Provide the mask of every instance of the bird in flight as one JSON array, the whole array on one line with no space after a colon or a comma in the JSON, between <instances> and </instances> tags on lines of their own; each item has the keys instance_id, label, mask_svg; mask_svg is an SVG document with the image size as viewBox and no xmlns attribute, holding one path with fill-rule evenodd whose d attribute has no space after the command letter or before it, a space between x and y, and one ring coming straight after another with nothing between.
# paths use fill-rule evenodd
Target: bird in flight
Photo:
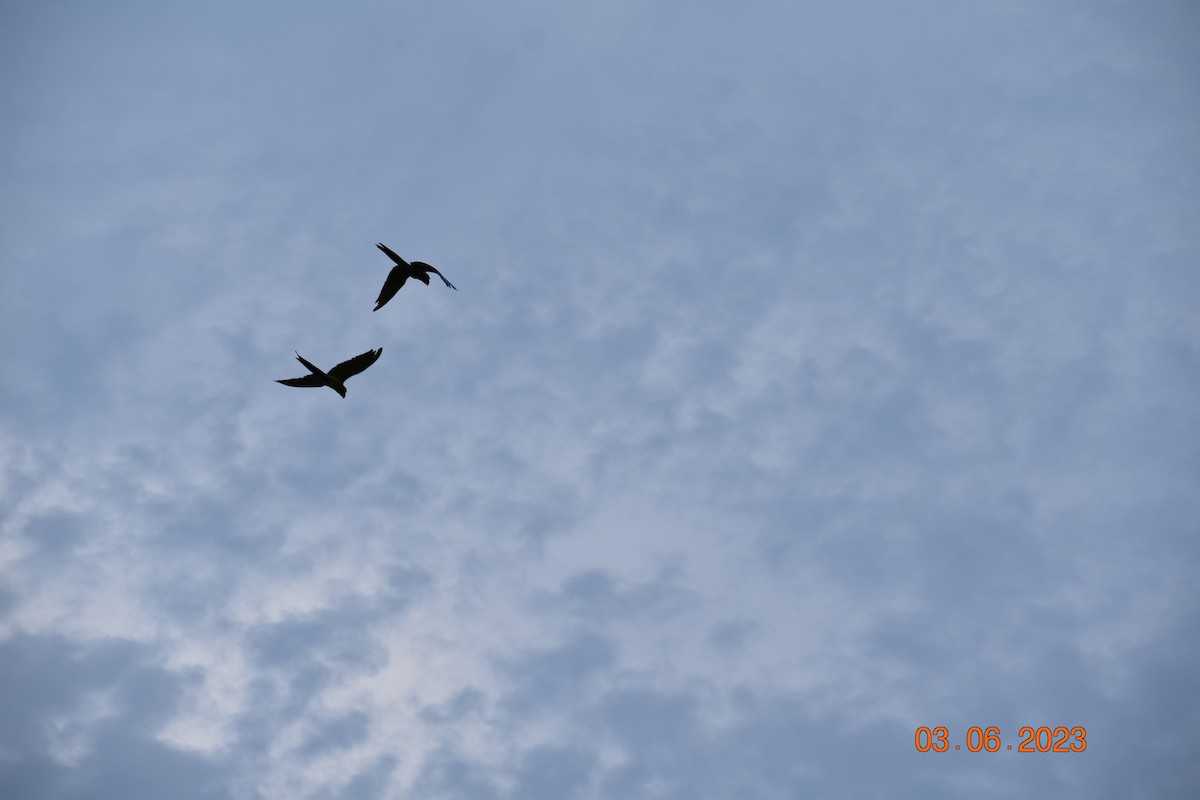
<instances>
[{"instance_id":1,"label":"bird in flight","mask_svg":"<svg viewBox=\"0 0 1200 800\"><path fill-rule=\"evenodd\" d=\"M428 286L430 282L429 273L437 274L448 287L457 290L453 284L433 266L421 261L407 262L382 243L378 243L377 247L389 257L396 264L388 275L377 299L374 311L378 311L382 307L396 294L410 277L419 280Z\"/></svg>"},{"instance_id":2,"label":"bird in flight","mask_svg":"<svg viewBox=\"0 0 1200 800\"><path fill-rule=\"evenodd\" d=\"M310 370L310 374L299 378L276 380L282 384L295 387L314 387L329 386L345 399L346 393L345 381L355 375L362 372L372 365L381 356L382 348L368 351L338 364L325 373L297 353L296 358Z\"/></svg>"}]
</instances>

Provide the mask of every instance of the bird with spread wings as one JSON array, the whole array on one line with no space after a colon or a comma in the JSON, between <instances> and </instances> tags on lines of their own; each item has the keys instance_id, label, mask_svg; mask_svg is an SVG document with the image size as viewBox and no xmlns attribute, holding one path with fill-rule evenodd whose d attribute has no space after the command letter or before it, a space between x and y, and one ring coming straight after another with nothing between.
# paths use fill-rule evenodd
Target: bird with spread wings
<instances>
[{"instance_id":1,"label":"bird with spread wings","mask_svg":"<svg viewBox=\"0 0 1200 800\"><path fill-rule=\"evenodd\" d=\"M403 259L382 243L377 243L377 247L389 257L395 264L388 275L377 299L374 311L377 311L392 299L410 277L429 285L430 281L430 273L438 275L448 287L457 290L455 286L436 268L424 262L416 261L409 263Z\"/></svg>"},{"instance_id":2,"label":"bird with spread wings","mask_svg":"<svg viewBox=\"0 0 1200 800\"><path fill-rule=\"evenodd\" d=\"M315 387L328 386L345 399L346 393L345 381L367 369L378 359L382 352L382 348L368 351L338 364L325 373L296 352L296 358L310 370L310 374L299 378L276 380L282 384L295 387Z\"/></svg>"}]
</instances>

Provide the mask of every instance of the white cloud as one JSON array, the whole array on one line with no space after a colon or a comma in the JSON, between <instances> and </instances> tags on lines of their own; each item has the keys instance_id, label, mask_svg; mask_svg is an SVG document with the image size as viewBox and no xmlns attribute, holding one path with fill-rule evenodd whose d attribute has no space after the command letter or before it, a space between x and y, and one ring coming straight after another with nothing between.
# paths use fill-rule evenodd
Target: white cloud
<instances>
[{"instance_id":1,"label":"white cloud","mask_svg":"<svg viewBox=\"0 0 1200 800\"><path fill-rule=\"evenodd\" d=\"M78 797L127 794L126 776L208 797L437 796L503 797L882 796L905 786L930 796L1136 790L1189 797L1184 663L1193 662L1191 597L1196 367L1191 235L1186 54L1164 18L1119 19L1122 9L842 9L751 4L736 15L698 6L687 16L634 4L571 12L532 4L523 17L473 8L239 17L219 9L67 23L49 11L13 16L13 30L56 33L47 49L10 48L3 92L25 115L0 127L6 183L0 334L9 345L0 397L0 687L0 793ZM1097 752L1075 759L923 764L909 748L915 724L1030 726L1050 721L1093 729ZM350 382L348 398L272 383L298 373L294 349L322 365L382 345L380 362ZM389 267L373 243L441 267L460 289L412 284L377 314L369 306ZM1132 732L1151 722L1179 743L1154 749ZM1124 759L1097 764L1100 747L1121 747Z\"/></svg>"}]
</instances>

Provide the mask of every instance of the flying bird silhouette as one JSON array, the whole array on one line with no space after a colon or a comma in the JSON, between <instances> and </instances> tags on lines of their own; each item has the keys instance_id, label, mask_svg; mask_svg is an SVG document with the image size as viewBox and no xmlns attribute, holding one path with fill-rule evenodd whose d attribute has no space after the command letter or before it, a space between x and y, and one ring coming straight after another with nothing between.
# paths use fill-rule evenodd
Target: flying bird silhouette
<instances>
[{"instance_id":1,"label":"flying bird silhouette","mask_svg":"<svg viewBox=\"0 0 1200 800\"><path fill-rule=\"evenodd\" d=\"M362 372L372 365L381 356L382 348L368 351L338 364L326 373L296 353L296 358L310 370L310 374L299 378L276 380L282 384L295 387L314 387L329 386L345 399L346 393L345 381L355 375Z\"/></svg>"},{"instance_id":2,"label":"flying bird silhouette","mask_svg":"<svg viewBox=\"0 0 1200 800\"><path fill-rule=\"evenodd\" d=\"M396 264L388 275L377 299L374 311L378 311L382 307L396 294L410 277L419 280L428 286L430 282L429 273L437 274L448 287L457 290L453 284L433 266L421 261L407 262L382 243L377 243L377 247L382 251Z\"/></svg>"}]
</instances>

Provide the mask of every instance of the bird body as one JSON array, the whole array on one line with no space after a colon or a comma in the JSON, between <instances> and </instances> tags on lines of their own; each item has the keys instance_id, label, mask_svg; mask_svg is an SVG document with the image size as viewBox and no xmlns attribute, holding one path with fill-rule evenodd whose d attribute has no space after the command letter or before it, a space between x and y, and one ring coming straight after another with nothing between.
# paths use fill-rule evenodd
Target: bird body
<instances>
[{"instance_id":1,"label":"bird body","mask_svg":"<svg viewBox=\"0 0 1200 800\"><path fill-rule=\"evenodd\" d=\"M382 243L378 243L377 247L389 257L395 264L387 277L379 295L373 310L377 311L392 299L410 277L419 280L426 285L430 285L430 273L438 275L448 287L457 290L455 286L438 270L431 265L421 261L407 262Z\"/></svg>"},{"instance_id":2,"label":"bird body","mask_svg":"<svg viewBox=\"0 0 1200 800\"><path fill-rule=\"evenodd\" d=\"M345 381L368 368L378 359L382 352L382 348L368 351L338 364L327 372L323 371L296 353L297 360L310 370L310 374L299 378L287 379L279 379L275 382L294 387L314 387L327 386L337 392L344 399L346 395Z\"/></svg>"}]
</instances>

